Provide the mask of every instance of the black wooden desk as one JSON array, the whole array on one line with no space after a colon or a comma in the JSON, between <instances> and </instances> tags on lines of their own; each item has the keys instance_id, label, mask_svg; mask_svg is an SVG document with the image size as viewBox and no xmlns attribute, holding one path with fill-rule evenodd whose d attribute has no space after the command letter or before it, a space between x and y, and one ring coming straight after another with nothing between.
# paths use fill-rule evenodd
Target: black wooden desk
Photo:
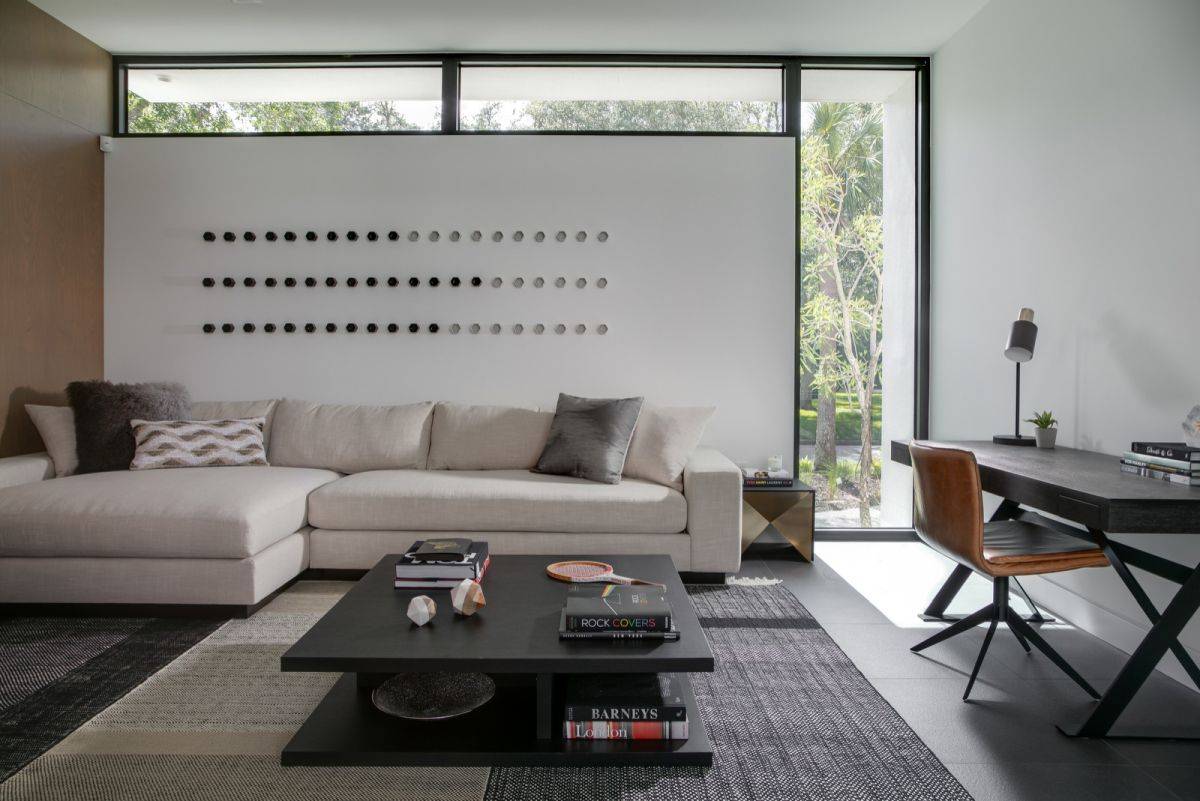
<instances>
[{"instance_id":1,"label":"black wooden desk","mask_svg":"<svg viewBox=\"0 0 1200 801\"><path fill-rule=\"evenodd\" d=\"M1184 565L1109 539L1108 532L1124 534L1153 533L1200 534L1200 489L1120 473L1118 457L1068 448L1046 450L999 445L986 440L947 443L973 451L979 466L982 490L1004 498L992 519L1024 519L1091 541L1104 549L1111 563L1152 626L1086 720L1081 723L1059 724L1059 729L1070 736L1111 737L1199 737L1195 730L1175 730L1165 727L1131 729L1118 724L1119 717L1169 649L1181 663L1193 682L1200 688L1200 669L1178 641L1178 635L1200 607L1200 564ZM1161 614L1128 567L1134 566L1182 586ZM955 569L926 612L928 616L939 617L972 571L959 565ZM911 466L907 440L891 442L891 459ZM1073 526L1021 507L1028 506L1078 524Z\"/></svg>"}]
</instances>

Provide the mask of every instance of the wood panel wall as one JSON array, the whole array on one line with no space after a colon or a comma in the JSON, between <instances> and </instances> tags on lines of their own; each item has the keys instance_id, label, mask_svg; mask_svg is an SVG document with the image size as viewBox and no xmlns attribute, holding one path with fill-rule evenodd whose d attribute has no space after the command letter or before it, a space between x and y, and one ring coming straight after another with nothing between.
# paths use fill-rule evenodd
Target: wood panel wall
<instances>
[{"instance_id":1,"label":"wood panel wall","mask_svg":"<svg viewBox=\"0 0 1200 801\"><path fill-rule=\"evenodd\" d=\"M63 389L69 381L103 376L103 326L104 166L97 135L111 133L111 57L107 52L25 0L0 0L0 457L43 450L42 443L23 408L26 403L65 403Z\"/></svg>"}]
</instances>

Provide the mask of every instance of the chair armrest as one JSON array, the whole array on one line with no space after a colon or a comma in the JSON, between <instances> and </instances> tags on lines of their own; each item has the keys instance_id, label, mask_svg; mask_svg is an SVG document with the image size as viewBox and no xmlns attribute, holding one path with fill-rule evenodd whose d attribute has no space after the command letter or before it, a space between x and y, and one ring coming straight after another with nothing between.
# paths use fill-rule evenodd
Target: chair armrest
<instances>
[{"instance_id":1,"label":"chair armrest","mask_svg":"<svg viewBox=\"0 0 1200 801\"><path fill-rule=\"evenodd\" d=\"M732 461L715 449L698 448L684 468L683 480L685 498L687 502L687 529L691 538L692 558L691 571L734 573L739 569L741 556L742 478L741 470Z\"/></svg>"},{"instance_id":2,"label":"chair armrest","mask_svg":"<svg viewBox=\"0 0 1200 801\"><path fill-rule=\"evenodd\" d=\"M53 462L47 453L39 453L0 458L0 488L22 485L52 478L56 475Z\"/></svg>"}]
</instances>

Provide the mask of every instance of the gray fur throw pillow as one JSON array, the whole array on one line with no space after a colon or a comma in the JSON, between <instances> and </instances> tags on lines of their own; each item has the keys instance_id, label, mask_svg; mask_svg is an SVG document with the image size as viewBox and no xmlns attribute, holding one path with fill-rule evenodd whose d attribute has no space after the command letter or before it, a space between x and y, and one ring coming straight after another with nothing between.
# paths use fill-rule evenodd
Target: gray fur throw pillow
<instances>
[{"instance_id":1,"label":"gray fur throw pillow","mask_svg":"<svg viewBox=\"0 0 1200 801\"><path fill-rule=\"evenodd\" d=\"M621 399L590 399L560 394L546 444L533 472L571 476L614 485L620 482L629 445L644 402L641 397Z\"/></svg>"},{"instance_id":2,"label":"gray fur throw pillow","mask_svg":"<svg viewBox=\"0 0 1200 801\"><path fill-rule=\"evenodd\" d=\"M190 400L187 390L178 383L115 384L105 381L80 381L69 384L67 388L68 400L75 413L76 445L79 463L76 474L129 469L136 449L130 421L135 419L148 420L185 420L190 414Z\"/></svg>"}]
</instances>

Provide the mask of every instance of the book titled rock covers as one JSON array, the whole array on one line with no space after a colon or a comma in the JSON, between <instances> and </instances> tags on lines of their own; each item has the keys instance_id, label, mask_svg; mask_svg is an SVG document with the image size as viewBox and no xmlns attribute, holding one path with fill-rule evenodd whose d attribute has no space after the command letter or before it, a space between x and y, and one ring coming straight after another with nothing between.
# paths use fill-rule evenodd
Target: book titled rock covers
<instances>
[{"instance_id":1,"label":"book titled rock covers","mask_svg":"<svg viewBox=\"0 0 1200 801\"><path fill-rule=\"evenodd\" d=\"M671 608L663 588L655 586L600 584L570 585L560 619L560 639L611 639L634 638L678 639L678 633L673 626Z\"/></svg>"},{"instance_id":2,"label":"book titled rock covers","mask_svg":"<svg viewBox=\"0 0 1200 801\"><path fill-rule=\"evenodd\" d=\"M649 740L688 739L688 723L686 705L680 690L678 677L673 674L581 674L568 677L566 685L563 730L565 739L640 739Z\"/></svg>"},{"instance_id":3,"label":"book titled rock covers","mask_svg":"<svg viewBox=\"0 0 1200 801\"><path fill-rule=\"evenodd\" d=\"M455 540L444 540L416 541L395 564L394 588L399 589L450 589L466 578L480 581L490 565L488 542L459 539Z\"/></svg>"},{"instance_id":4,"label":"book titled rock covers","mask_svg":"<svg viewBox=\"0 0 1200 801\"><path fill-rule=\"evenodd\" d=\"M1131 446L1131 450L1124 453L1121 462L1121 471L1128 473L1189 486L1200 486L1200 448L1193 448L1181 443L1135 442Z\"/></svg>"}]
</instances>

